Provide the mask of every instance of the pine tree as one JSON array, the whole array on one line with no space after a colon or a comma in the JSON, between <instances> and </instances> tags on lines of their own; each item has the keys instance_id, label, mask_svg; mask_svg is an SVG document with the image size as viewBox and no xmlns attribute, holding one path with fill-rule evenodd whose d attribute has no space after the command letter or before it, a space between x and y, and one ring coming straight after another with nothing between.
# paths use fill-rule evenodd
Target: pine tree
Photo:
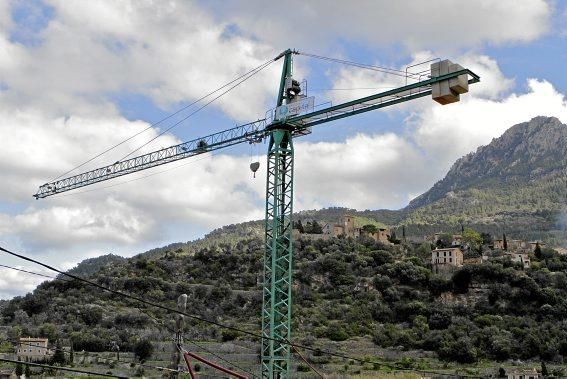
<instances>
[{"instance_id":1,"label":"pine tree","mask_svg":"<svg viewBox=\"0 0 567 379\"><path fill-rule=\"evenodd\" d=\"M71 345L69 357L69 362L72 366L74 362L74 350L72 345Z\"/></svg>"},{"instance_id":2,"label":"pine tree","mask_svg":"<svg viewBox=\"0 0 567 379\"><path fill-rule=\"evenodd\" d=\"M534 253L535 257L539 260L541 260L542 256L542 253L541 248L538 241L537 243L536 241L536 247L535 245Z\"/></svg>"},{"instance_id":3,"label":"pine tree","mask_svg":"<svg viewBox=\"0 0 567 379\"><path fill-rule=\"evenodd\" d=\"M503 234L503 246L505 251L509 250L508 249L508 246L506 236L507 235Z\"/></svg>"},{"instance_id":4,"label":"pine tree","mask_svg":"<svg viewBox=\"0 0 567 379\"><path fill-rule=\"evenodd\" d=\"M65 356L60 340L58 340L56 344L55 352L52 358L52 361L54 364L58 363L62 365L64 365L66 361Z\"/></svg>"},{"instance_id":5,"label":"pine tree","mask_svg":"<svg viewBox=\"0 0 567 379\"><path fill-rule=\"evenodd\" d=\"M23 367L21 363L17 363L19 364L16 364L15 373L17 377L21 377L24 372L24 371Z\"/></svg>"},{"instance_id":6,"label":"pine tree","mask_svg":"<svg viewBox=\"0 0 567 379\"><path fill-rule=\"evenodd\" d=\"M547 368L545 362L542 361L541 363L541 367L542 375L544 378L550 375L549 374L549 373Z\"/></svg>"}]
</instances>

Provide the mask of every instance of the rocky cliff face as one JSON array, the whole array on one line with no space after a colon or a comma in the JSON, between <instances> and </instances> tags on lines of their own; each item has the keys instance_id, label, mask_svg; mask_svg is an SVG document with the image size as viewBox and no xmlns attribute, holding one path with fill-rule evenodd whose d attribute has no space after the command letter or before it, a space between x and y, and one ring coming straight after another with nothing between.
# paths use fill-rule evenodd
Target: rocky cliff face
<instances>
[{"instance_id":1,"label":"rocky cliff face","mask_svg":"<svg viewBox=\"0 0 567 379\"><path fill-rule=\"evenodd\" d=\"M452 196L455 191L471 188L484 189L512 185L523 186L535 181L539 181L567 175L567 125L561 123L557 118L539 116L528 122L515 125L506 131L501 137L494 139L489 145L479 147L476 152L467 155L455 162L444 179L436 183L430 190L411 201L406 209L410 210L419 208L443 198Z\"/></svg>"}]
</instances>

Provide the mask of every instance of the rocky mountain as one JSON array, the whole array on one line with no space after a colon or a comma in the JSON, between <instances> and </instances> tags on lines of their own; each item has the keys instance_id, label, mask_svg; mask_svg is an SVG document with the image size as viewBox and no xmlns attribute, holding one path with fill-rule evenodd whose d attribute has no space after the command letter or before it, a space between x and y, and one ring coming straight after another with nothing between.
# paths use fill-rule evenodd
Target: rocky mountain
<instances>
[{"instance_id":1,"label":"rocky mountain","mask_svg":"<svg viewBox=\"0 0 567 379\"><path fill-rule=\"evenodd\" d=\"M491 189L497 187L523 186L567 176L567 125L563 124L555 117L545 117L539 116L530 121L516 125L507 130L501 137L494 139L489 145L479 147L476 152L471 153L456 161L445 177L434 185L431 189L410 202L407 209L413 210L432 203L445 197L453 197L455 192L472 188L483 189Z\"/></svg>"}]
</instances>

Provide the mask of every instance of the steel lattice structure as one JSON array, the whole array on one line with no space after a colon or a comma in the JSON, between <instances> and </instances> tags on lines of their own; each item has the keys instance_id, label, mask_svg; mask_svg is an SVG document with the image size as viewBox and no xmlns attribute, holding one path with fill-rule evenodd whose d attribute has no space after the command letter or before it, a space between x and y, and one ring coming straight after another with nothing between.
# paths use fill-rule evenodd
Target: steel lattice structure
<instances>
[{"instance_id":1,"label":"steel lattice structure","mask_svg":"<svg viewBox=\"0 0 567 379\"><path fill-rule=\"evenodd\" d=\"M76 175L53 181L42 185L34 196L39 199L172 162L242 143L255 143L268 137L265 227L265 241L262 322L261 378L272 379L291 378L291 345L292 289L292 261L293 255L292 234L294 149L293 138L311 133L311 127L317 125L430 95L442 85L452 99L442 104L457 101L459 92L449 92L450 84L459 81L455 88L480 81L479 76L469 70L453 64L453 69L446 72L438 71L428 79L394 89L304 114L279 117L273 114L270 119L263 119L179 144L118 162ZM284 59L277 101L278 108L293 103L293 97L285 90L292 79L292 56L299 52L287 50L273 60Z\"/></svg>"}]
</instances>

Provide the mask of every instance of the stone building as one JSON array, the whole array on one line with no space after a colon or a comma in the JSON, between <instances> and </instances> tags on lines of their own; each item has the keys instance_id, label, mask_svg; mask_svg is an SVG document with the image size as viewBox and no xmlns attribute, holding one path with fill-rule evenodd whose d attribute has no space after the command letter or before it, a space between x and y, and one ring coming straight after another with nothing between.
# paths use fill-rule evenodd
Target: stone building
<instances>
[{"instance_id":1,"label":"stone building","mask_svg":"<svg viewBox=\"0 0 567 379\"><path fill-rule=\"evenodd\" d=\"M535 370L537 369L525 369L517 368L510 371L507 376L508 379L538 379L543 377Z\"/></svg>"},{"instance_id":2,"label":"stone building","mask_svg":"<svg viewBox=\"0 0 567 379\"><path fill-rule=\"evenodd\" d=\"M17 347L16 352L17 359L25 362L40 361L50 358L50 352L48 348L48 339L42 338L23 337L25 338L20 338L19 343Z\"/></svg>"},{"instance_id":3,"label":"stone building","mask_svg":"<svg viewBox=\"0 0 567 379\"><path fill-rule=\"evenodd\" d=\"M334 237L342 236L356 238L362 235L365 235L374 239L375 241L390 244L389 240L391 236L390 230L385 228L380 228L374 233L367 233L355 223L355 217L349 214L345 214L342 218L340 223L333 224L329 223L323 226L323 235L331 235Z\"/></svg>"},{"instance_id":4,"label":"stone building","mask_svg":"<svg viewBox=\"0 0 567 379\"><path fill-rule=\"evenodd\" d=\"M506 256L510 258L514 263L520 263L525 268L530 268L531 264L530 258L528 254L526 253L506 253Z\"/></svg>"},{"instance_id":5,"label":"stone building","mask_svg":"<svg viewBox=\"0 0 567 379\"><path fill-rule=\"evenodd\" d=\"M449 248L439 249L432 250L432 265L435 267L446 266L459 267L463 265L464 258L463 253L460 248L456 247Z\"/></svg>"},{"instance_id":6,"label":"stone building","mask_svg":"<svg viewBox=\"0 0 567 379\"><path fill-rule=\"evenodd\" d=\"M494 239L493 242L493 248L495 249L504 250L504 243L503 239Z\"/></svg>"}]
</instances>

